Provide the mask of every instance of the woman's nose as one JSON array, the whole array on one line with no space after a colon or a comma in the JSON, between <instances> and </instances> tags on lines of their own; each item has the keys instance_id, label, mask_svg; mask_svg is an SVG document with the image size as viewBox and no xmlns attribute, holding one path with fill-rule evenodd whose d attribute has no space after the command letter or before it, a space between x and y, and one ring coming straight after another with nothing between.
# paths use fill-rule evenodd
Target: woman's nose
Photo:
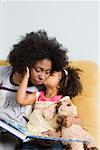
<instances>
[{"instance_id":1,"label":"woman's nose","mask_svg":"<svg viewBox=\"0 0 100 150\"><path fill-rule=\"evenodd\" d=\"M42 72L39 76L40 81L41 80L44 80L46 77L46 73Z\"/></svg>"}]
</instances>

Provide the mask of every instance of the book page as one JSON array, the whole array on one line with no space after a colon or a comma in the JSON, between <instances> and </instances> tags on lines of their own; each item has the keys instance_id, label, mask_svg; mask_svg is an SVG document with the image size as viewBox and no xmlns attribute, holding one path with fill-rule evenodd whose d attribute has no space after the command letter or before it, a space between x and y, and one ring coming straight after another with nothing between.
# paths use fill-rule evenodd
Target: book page
<instances>
[{"instance_id":1,"label":"book page","mask_svg":"<svg viewBox=\"0 0 100 150\"><path fill-rule=\"evenodd\" d=\"M12 133L14 135L23 140L25 140L26 137L27 136L16 129L2 121L1 119L0 121L0 127L1 127Z\"/></svg>"}]
</instances>

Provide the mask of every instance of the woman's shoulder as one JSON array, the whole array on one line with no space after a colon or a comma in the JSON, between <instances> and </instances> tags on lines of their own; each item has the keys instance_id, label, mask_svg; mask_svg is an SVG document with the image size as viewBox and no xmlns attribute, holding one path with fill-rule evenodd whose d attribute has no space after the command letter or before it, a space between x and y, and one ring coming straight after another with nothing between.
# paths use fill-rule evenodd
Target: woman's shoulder
<instances>
[{"instance_id":1,"label":"woman's shoulder","mask_svg":"<svg viewBox=\"0 0 100 150\"><path fill-rule=\"evenodd\" d=\"M10 71L11 73L12 69L12 66L0 66L0 72L9 72Z\"/></svg>"},{"instance_id":2,"label":"woman's shoulder","mask_svg":"<svg viewBox=\"0 0 100 150\"><path fill-rule=\"evenodd\" d=\"M9 76L12 72L12 67L10 66L0 66L0 78L4 78Z\"/></svg>"}]
</instances>

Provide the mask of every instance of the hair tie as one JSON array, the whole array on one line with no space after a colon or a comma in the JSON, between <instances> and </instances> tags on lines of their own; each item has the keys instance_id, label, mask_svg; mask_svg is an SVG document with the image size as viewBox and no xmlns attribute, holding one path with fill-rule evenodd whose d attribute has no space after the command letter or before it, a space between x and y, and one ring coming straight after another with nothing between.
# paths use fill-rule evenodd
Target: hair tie
<instances>
[{"instance_id":1,"label":"hair tie","mask_svg":"<svg viewBox=\"0 0 100 150\"><path fill-rule=\"evenodd\" d=\"M63 69L65 73L66 76L68 76L68 71L64 69Z\"/></svg>"},{"instance_id":2,"label":"hair tie","mask_svg":"<svg viewBox=\"0 0 100 150\"><path fill-rule=\"evenodd\" d=\"M68 79L68 71L64 69L63 69L66 76L65 83L64 82L64 87L66 87Z\"/></svg>"}]
</instances>

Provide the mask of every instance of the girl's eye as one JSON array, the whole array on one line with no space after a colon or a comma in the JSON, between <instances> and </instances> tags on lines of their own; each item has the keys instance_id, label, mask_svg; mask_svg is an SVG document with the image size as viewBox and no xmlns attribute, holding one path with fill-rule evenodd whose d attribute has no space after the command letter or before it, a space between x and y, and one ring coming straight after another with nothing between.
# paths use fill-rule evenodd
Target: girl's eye
<instances>
[{"instance_id":1,"label":"girl's eye","mask_svg":"<svg viewBox=\"0 0 100 150\"><path fill-rule=\"evenodd\" d=\"M53 72L52 74L51 72L50 76L54 76Z\"/></svg>"}]
</instances>

